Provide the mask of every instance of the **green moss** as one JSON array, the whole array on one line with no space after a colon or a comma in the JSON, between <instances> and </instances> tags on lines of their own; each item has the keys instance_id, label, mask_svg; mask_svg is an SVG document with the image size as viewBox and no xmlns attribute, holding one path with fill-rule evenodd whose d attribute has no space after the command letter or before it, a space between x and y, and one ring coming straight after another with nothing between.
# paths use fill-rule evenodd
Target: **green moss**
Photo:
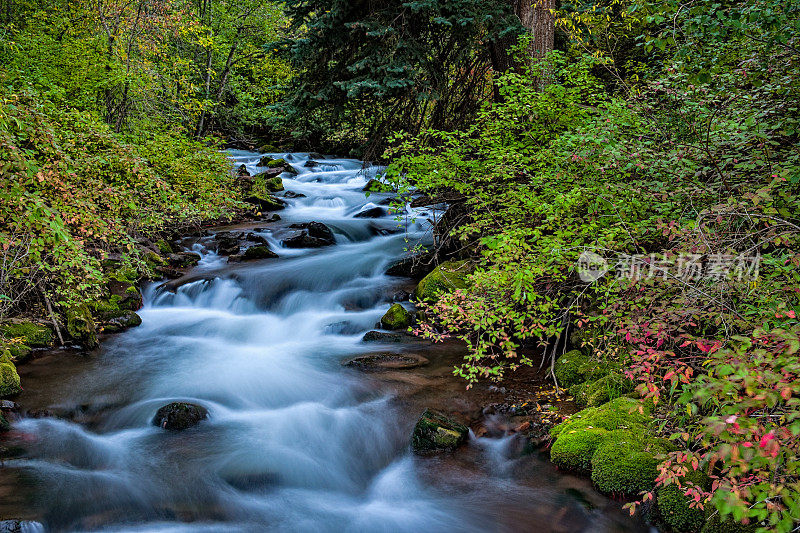
<instances>
[{"instance_id":1,"label":"green moss","mask_svg":"<svg viewBox=\"0 0 800 533\"><path fill-rule=\"evenodd\" d=\"M3 415L1 411L0 414L0 432L7 431L10 429L10 425Z\"/></svg>"},{"instance_id":2,"label":"green moss","mask_svg":"<svg viewBox=\"0 0 800 533\"><path fill-rule=\"evenodd\" d=\"M70 308L67 312L67 331L72 338L80 341L87 347L91 348L98 345L96 334L96 326L89 308L87 305L81 305Z\"/></svg>"},{"instance_id":3,"label":"green moss","mask_svg":"<svg viewBox=\"0 0 800 533\"><path fill-rule=\"evenodd\" d=\"M589 360L579 366L578 370L579 374L583 376L585 381L595 381L613 373L622 373L622 369L620 364L606 361L599 361L590 357Z\"/></svg>"},{"instance_id":4,"label":"green moss","mask_svg":"<svg viewBox=\"0 0 800 533\"><path fill-rule=\"evenodd\" d=\"M614 373L587 384L585 389L586 405L591 406L598 406L620 397L633 391L635 387L633 381L624 376Z\"/></svg>"},{"instance_id":5,"label":"green moss","mask_svg":"<svg viewBox=\"0 0 800 533\"><path fill-rule=\"evenodd\" d=\"M0 397L10 396L18 393L21 391L20 378L12 361L10 353L6 350L0 357Z\"/></svg>"},{"instance_id":6,"label":"green moss","mask_svg":"<svg viewBox=\"0 0 800 533\"><path fill-rule=\"evenodd\" d=\"M456 289L464 289L468 287L468 277L471 271L467 261L448 261L438 266L420 281L414 293L414 298L419 301L434 301L440 293L452 291Z\"/></svg>"},{"instance_id":7,"label":"green moss","mask_svg":"<svg viewBox=\"0 0 800 533\"><path fill-rule=\"evenodd\" d=\"M644 431L645 427L649 421L649 410L646 405L632 398L621 397L598 407L591 407L583 410L573 415L566 421L551 429L551 435L557 437L561 434L569 431L588 428L598 428L610 431L621 429L638 429ZM639 412L640 407L643 412Z\"/></svg>"},{"instance_id":8,"label":"green moss","mask_svg":"<svg viewBox=\"0 0 800 533\"><path fill-rule=\"evenodd\" d=\"M553 444L550 451L551 461L557 466L562 469L586 473L590 472L592 456L597 448L610 432L600 428L579 428L562 433Z\"/></svg>"},{"instance_id":9,"label":"green moss","mask_svg":"<svg viewBox=\"0 0 800 533\"><path fill-rule=\"evenodd\" d=\"M569 387L568 394L572 397L574 402L578 407L585 408L587 405L588 400L587 397L587 383L580 383Z\"/></svg>"},{"instance_id":10,"label":"green moss","mask_svg":"<svg viewBox=\"0 0 800 533\"><path fill-rule=\"evenodd\" d=\"M272 144L267 143L262 145L257 148L258 151L262 153L275 153L279 152L278 148Z\"/></svg>"},{"instance_id":11,"label":"green moss","mask_svg":"<svg viewBox=\"0 0 800 533\"><path fill-rule=\"evenodd\" d=\"M288 166L287 163L284 158L280 158L276 159L273 159L267 162L266 165L269 168L276 168L281 167Z\"/></svg>"},{"instance_id":12,"label":"green moss","mask_svg":"<svg viewBox=\"0 0 800 533\"><path fill-rule=\"evenodd\" d=\"M166 260L158 254L151 250L144 251L144 259L151 267L158 266L163 266L167 264Z\"/></svg>"},{"instance_id":13,"label":"green moss","mask_svg":"<svg viewBox=\"0 0 800 533\"><path fill-rule=\"evenodd\" d=\"M408 311L399 303L395 303L390 308L383 316L381 319L381 324L384 328L392 330L408 329L413 323L413 315Z\"/></svg>"},{"instance_id":14,"label":"green moss","mask_svg":"<svg viewBox=\"0 0 800 533\"><path fill-rule=\"evenodd\" d=\"M690 498L684 495L684 489L680 489L675 485L671 485L662 487L658 490L656 499L661 518L671 529L677 533L694 533L701 530L705 522L705 515L703 511L689 506Z\"/></svg>"},{"instance_id":15,"label":"green moss","mask_svg":"<svg viewBox=\"0 0 800 533\"><path fill-rule=\"evenodd\" d=\"M464 443L467 439L469 431L467 427L442 414L426 409L414 429L412 436L412 448L416 454L427 454L452 450Z\"/></svg>"},{"instance_id":16,"label":"green moss","mask_svg":"<svg viewBox=\"0 0 800 533\"><path fill-rule=\"evenodd\" d=\"M170 245L164 239L160 239L154 243L161 253L166 255L174 253L174 251Z\"/></svg>"},{"instance_id":17,"label":"green moss","mask_svg":"<svg viewBox=\"0 0 800 533\"><path fill-rule=\"evenodd\" d=\"M733 518L729 515L722 519L716 508L712 505L706 505L705 522L700 533L754 533L759 528L754 524L745 525L733 520Z\"/></svg>"},{"instance_id":18,"label":"green moss","mask_svg":"<svg viewBox=\"0 0 800 533\"><path fill-rule=\"evenodd\" d=\"M272 192L278 192L284 190L283 179L279 176L275 176L275 177L265 180L264 185L267 191Z\"/></svg>"},{"instance_id":19,"label":"green moss","mask_svg":"<svg viewBox=\"0 0 800 533\"><path fill-rule=\"evenodd\" d=\"M641 431L619 430L611 432L597 448L592 457L591 463L592 479L600 491L607 493L637 495L641 492L653 489L657 475L658 455L665 453L671 449L669 442L662 439L651 438Z\"/></svg>"},{"instance_id":20,"label":"green moss","mask_svg":"<svg viewBox=\"0 0 800 533\"><path fill-rule=\"evenodd\" d=\"M579 350L573 350L564 354L555 361L554 372L559 385L566 388L582 382L586 380L580 368L589 363L590 359Z\"/></svg>"},{"instance_id":21,"label":"green moss","mask_svg":"<svg viewBox=\"0 0 800 533\"><path fill-rule=\"evenodd\" d=\"M8 323L0 326L0 331L6 339L21 339L24 344L35 347L43 347L50 346L53 341L53 331L48 327L31 322L21 322L17 323Z\"/></svg>"},{"instance_id":22,"label":"green moss","mask_svg":"<svg viewBox=\"0 0 800 533\"><path fill-rule=\"evenodd\" d=\"M32 349L30 347L23 344L12 344L7 347L9 351L11 359L14 364L19 364L27 361L30 357L32 353Z\"/></svg>"}]
</instances>

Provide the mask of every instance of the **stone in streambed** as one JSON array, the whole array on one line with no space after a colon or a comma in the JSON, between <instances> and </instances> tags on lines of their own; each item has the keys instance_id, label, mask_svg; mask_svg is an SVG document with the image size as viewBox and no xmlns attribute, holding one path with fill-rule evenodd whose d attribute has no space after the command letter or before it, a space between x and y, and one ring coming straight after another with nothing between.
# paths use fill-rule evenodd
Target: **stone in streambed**
<instances>
[{"instance_id":1,"label":"stone in streambed","mask_svg":"<svg viewBox=\"0 0 800 533\"><path fill-rule=\"evenodd\" d=\"M245 251L241 258L244 261L257 260L271 258L276 258L279 256L272 251L269 247L264 245L260 245L249 248Z\"/></svg>"},{"instance_id":2,"label":"stone in streambed","mask_svg":"<svg viewBox=\"0 0 800 533\"><path fill-rule=\"evenodd\" d=\"M78 341L88 348L95 348L98 344L96 333L96 325L90 310L86 304L74 306L67 310L66 316L67 320L66 326L68 334L75 340Z\"/></svg>"},{"instance_id":3,"label":"stone in streambed","mask_svg":"<svg viewBox=\"0 0 800 533\"><path fill-rule=\"evenodd\" d=\"M284 198L291 199L295 199L308 197L305 194L299 193L292 191L286 191L284 195Z\"/></svg>"},{"instance_id":4,"label":"stone in streambed","mask_svg":"<svg viewBox=\"0 0 800 533\"><path fill-rule=\"evenodd\" d=\"M354 218L380 218L386 216L387 212L384 208L380 207L372 207L364 210L354 215Z\"/></svg>"},{"instance_id":5,"label":"stone in streambed","mask_svg":"<svg viewBox=\"0 0 800 533\"><path fill-rule=\"evenodd\" d=\"M380 323L383 328L391 330L406 330L414 323L413 315L400 304L395 302L390 308L382 317Z\"/></svg>"},{"instance_id":6,"label":"stone in streambed","mask_svg":"<svg viewBox=\"0 0 800 533\"><path fill-rule=\"evenodd\" d=\"M448 451L452 451L467 441L469 432L467 427L441 413L426 409L414 428L411 441L413 452L419 455L428 455Z\"/></svg>"},{"instance_id":7,"label":"stone in streambed","mask_svg":"<svg viewBox=\"0 0 800 533\"><path fill-rule=\"evenodd\" d=\"M244 199L245 202L250 204L261 211L277 211L285 208L286 204L281 200L272 196L263 197L256 195L252 195Z\"/></svg>"},{"instance_id":8,"label":"stone in streambed","mask_svg":"<svg viewBox=\"0 0 800 533\"><path fill-rule=\"evenodd\" d=\"M180 431L185 430L196 425L203 420L208 419L208 412L204 407L193 404L181 402L176 402L171 404L161 407L156 414L152 421L153 425L167 430Z\"/></svg>"},{"instance_id":9,"label":"stone in streambed","mask_svg":"<svg viewBox=\"0 0 800 533\"><path fill-rule=\"evenodd\" d=\"M223 238L218 240L217 244L216 253L223 256L226 256L238 254L240 250L240 244L238 240L233 238Z\"/></svg>"},{"instance_id":10,"label":"stone in streambed","mask_svg":"<svg viewBox=\"0 0 800 533\"><path fill-rule=\"evenodd\" d=\"M289 227L302 230L292 234L282 241L283 246L290 248L312 248L328 246L336 243L335 237L332 231L324 224L317 222L310 222L301 224L294 224Z\"/></svg>"},{"instance_id":11,"label":"stone in streambed","mask_svg":"<svg viewBox=\"0 0 800 533\"><path fill-rule=\"evenodd\" d=\"M127 329L141 325L142 321L141 317L136 313L132 311L122 311L120 315L109 320L108 320L104 326L104 331L110 333L114 333L126 330Z\"/></svg>"}]
</instances>

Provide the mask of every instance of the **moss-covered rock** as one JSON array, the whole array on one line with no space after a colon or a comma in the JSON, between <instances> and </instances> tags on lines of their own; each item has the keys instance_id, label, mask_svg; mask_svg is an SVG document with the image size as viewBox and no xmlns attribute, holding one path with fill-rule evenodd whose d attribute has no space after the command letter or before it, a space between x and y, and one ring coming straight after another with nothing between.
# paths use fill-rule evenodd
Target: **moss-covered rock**
<instances>
[{"instance_id":1,"label":"moss-covered rock","mask_svg":"<svg viewBox=\"0 0 800 533\"><path fill-rule=\"evenodd\" d=\"M471 272L470 264L466 261L449 261L439 265L431 272L420 281L414 292L414 298L419 301L425 301L429 302L434 301L440 293L452 291L456 289L466 289L468 286L468 277Z\"/></svg>"},{"instance_id":2,"label":"moss-covered rock","mask_svg":"<svg viewBox=\"0 0 800 533\"><path fill-rule=\"evenodd\" d=\"M573 350L565 353L556 360L554 367L555 376L560 386L567 388L585 381L586 379L583 373L580 369L590 362L590 358L578 350Z\"/></svg>"},{"instance_id":3,"label":"moss-covered rock","mask_svg":"<svg viewBox=\"0 0 800 533\"><path fill-rule=\"evenodd\" d=\"M621 397L598 407L591 407L583 410L573 415L566 421L553 428L551 432L551 436L558 437L562 434L574 430L589 428L598 428L610 431L622 429L637 429L643 432L649 420L649 409L646 404L631 398Z\"/></svg>"},{"instance_id":4,"label":"moss-covered rock","mask_svg":"<svg viewBox=\"0 0 800 533\"><path fill-rule=\"evenodd\" d=\"M629 393L633 392L635 388L634 382L628 378L619 374L613 373L594 381L586 384L585 393L585 401L587 406L598 406Z\"/></svg>"},{"instance_id":5,"label":"moss-covered rock","mask_svg":"<svg viewBox=\"0 0 800 533\"><path fill-rule=\"evenodd\" d=\"M261 211L273 211L280 210L285 208L285 203L274 197L266 195L265 196L259 195L252 195L247 197L244 201L254 206Z\"/></svg>"},{"instance_id":6,"label":"moss-covered rock","mask_svg":"<svg viewBox=\"0 0 800 533\"><path fill-rule=\"evenodd\" d=\"M274 177L264 180L264 187L267 191L272 192L278 192L284 190L284 186L282 178L279 176L274 176Z\"/></svg>"},{"instance_id":7,"label":"moss-covered rock","mask_svg":"<svg viewBox=\"0 0 800 533\"><path fill-rule=\"evenodd\" d=\"M261 153L277 153L279 152L278 148L274 145L269 143L267 143L258 147L257 150Z\"/></svg>"},{"instance_id":8,"label":"moss-covered rock","mask_svg":"<svg viewBox=\"0 0 800 533\"><path fill-rule=\"evenodd\" d=\"M20 378L11 359L10 353L6 349L0 356L0 397L10 396L18 393L21 391Z\"/></svg>"},{"instance_id":9,"label":"moss-covered rock","mask_svg":"<svg viewBox=\"0 0 800 533\"><path fill-rule=\"evenodd\" d=\"M32 355L32 350L30 347L23 344L11 344L7 346L9 351L10 357L13 363L16 364L24 363L30 359Z\"/></svg>"},{"instance_id":10,"label":"moss-covered rock","mask_svg":"<svg viewBox=\"0 0 800 533\"><path fill-rule=\"evenodd\" d=\"M426 409L414 428L412 436L412 447L415 454L424 455L453 450L467 441L469 431L467 427L440 413Z\"/></svg>"},{"instance_id":11,"label":"moss-covered rock","mask_svg":"<svg viewBox=\"0 0 800 533\"><path fill-rule=\"evenodd\" d=\"M587 407L587 385L589 384L585 383L579 383L568 388L568 394L572 397L574 402L578 407L583 408Z\"/></svg>"},{"instance_id":12,"label":"moss-covered rock","mask_svg":"<svg viewBox=\"0 0 800 533\"><path fill-rule=\"evenodd\" d=\"M53 331L49 327L31 322L18 322L14 323L7 323L0 326L0 333L7 339L19 339L22 344L33 347L46 347L52 345L53 341Z\"/></svg>"},{"instance_id":13,"label":"moss-covered rock","mask_svg":"<svg viewBox=\"0 0 800 533\"><path fill-rule=\"evenodd\" d=\"M96 325L88 305L77 305L67 310L67 331L72 338L79 341L87 347L90 348L97 346Z\"/></svg>"},{"instance_id":14,"label":"moss-covered rock","mask_svg":"<svg viewBox=\"0 0 800 533\"><path fill-rule=\"evenodd\" d=\"M163 239L160 239L154 243L160 252L160 253L164 255L168 255L174 253L174 251L171 245Z\"/></svg>"},{"instance_id":15,"label":"moss-covered rock","mask_svg":"<svg viewBox=\"0 0 800 533\"><path fill-rule=\"evenodd\" d=\"M550 451L551 461L561 469L574 471L588 474L591 470L591 459L597 448L610 432L601 428L590 428L586 427L570 430L561 434L553 444Z\"/></svg>"},{"instance_id":16,"label":"moss-covered rock","mask_svg":"<svg viewBox=\"0 0 800 533\"><path fill-rule=\"evenodd\" d=\"M658 455L663 454L672 449L669 441L648 437L645 431L617 430L610 433L598 446L592 457L591 463L592 479L599 490L606 493L636 495L643 491L648 491L653 489L657 475Z\"/></svg>"},{"instance_id":17,"label":"moss-covered rock","mask_svg":"<svg viewBox=\"0 0 800 533\"><path fill-rule=\"evenodd\" d=\"M386 329L395 330L408 329L413 323L413 315L400 304L395 302L383 316L381 319L381 326Z\"/></svg>"},{"instance_id":18,"label":"moss-covered rock","mask_svg":"<svg viewBox=\"0 0 800 533\"><path fill-rule=\"evenodd\" d=\"M362 191L366 192L377 193L382 193L393 192L394 188L390 185L383 182L377 179L370 179L362 190Z\"/></svg>"},{"instance_id":19,"label":"moss-covered rock","mask_svg":"<svg viewBox=\"0 0 800 533\"><path fill-rule=\"evenodd\" d=\"M242 260L248 261L251 260L256 260L270 258L276 258L279 256L268 247L264 245L259 246L254 246L247 249L242 256Z\"/></svg>"},{"instance_id":20,"label":"moss-covered rock","mask_svg":"<svg viewBox=\"0 0 800 533\"><path fill-rule=\"evenodd\" d=\"M117 316L108 320L103 326L104 331L108 333L114 333L126 330L127 329L141 325L142 321L141 317L136 313L132 311L121 311L121 313Z\"/></svg>"}]
</instances>

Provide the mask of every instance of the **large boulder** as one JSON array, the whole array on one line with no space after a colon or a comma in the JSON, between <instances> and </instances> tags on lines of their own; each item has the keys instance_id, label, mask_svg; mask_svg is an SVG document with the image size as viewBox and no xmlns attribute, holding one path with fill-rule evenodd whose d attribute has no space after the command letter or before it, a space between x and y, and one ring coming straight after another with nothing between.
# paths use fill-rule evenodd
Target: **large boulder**
<instances>
[{"instance_id":1,"label":"large boulder","mask_svg":"<svg viewBox=\"0 0 800 533\"><path fill-rule=\"evenodd\" d=\"M261 211L276 211L286 208L286 203L272 196L267 196L265 197L257 195L251 195L244 199L245 202L254 206Z\"/></svg>"},{"instance_id":2,"label":"large boulder","mask_svg":"<svg viewBox=\"0 0 800 533\"><path fill-rule=\"evenodd\" d=\"M411 441L413 452L419 455L425 455L454 450L468 440L469 431L467 427L441 413L426 409L414 428Z\"/></svg>"},{"instance_id":3,"label":"large boulder","mask_svg":"<svg viewBox=\"0 0 800 533\"><path fill-rule=\"evenodd\" d=\"M13 363L9 352L5 351L0 356L0 397L15 395L21 392L20 379L15 366Z\"/></svg>"},{"instance_id":4,"label":"large boulder","mask_svg":"<svg viewBox=\"0 0 800 533\"><path fill-rule=\"evenodd\" d=\"M658 472L659 456L672 450L671 443L664 439L653 438L640 431L618 430L610 433L597 448L592 457L591 464L593 481L599 490L604 493L624 495L637 495L644 491L653 490Z\"/></svg>"},{"instance_id":5,"label":"large boulder","mask_svg":"<svg viewBox=\"0 0 800 533\"><path fill-rule=\"evenodd\" d=\"M395 302L383 316L381 319L381 326L386 329L393 330L406 330L413 324L414 320L413 315L400 304Z\"/></svg>"},{"instance_id":6,"label":"large boulder","mask_svg":"<svg viewBox=\"0 0 800 533\"><path fill-rule=\"evenodd\" d=\"M554 373L559 386L567 388L585 381L586 377L582 369L585 364L589 362L589 357L578 350L572 350L563 354L555 361L554 368Z\"/></svg>"},{"instance_id":7,"label":"large boulder","mask_svg":"<svg viewBox=\"0 0 800 533\"><path fill-rule=\"evenodd\" d=\"M466 261L448 261L438 266L429 274L422 279L415 290L414 296L417 301L421 301L430 302L435 301L439 294L446 292L450 292L457 289L466 289L468 286L468 277L471 272L470 264Z\"/></svg>"},{"instance_id":8,"label":"large boulder","mask_svg":"<svg viewBox=\"0 0 800 533\"><path fill-rule=\"evenodd\" d=\"M167 430L180 431L185 430L196 425L203 420L208 419L208 412L204 407L190 403L176 402L161 407L157 412L152 421L153 425Z\"/></svg>"},{"instance_id":9,"label":"large boulder","mask_svg":"<svg viewBox=\"0 0 800 533\"><path fill-rule=\"evenodd\" d=\"M295 232L282 241L283 245L288 248L312 248L328 246L336 243L335 237L332 231L324 224L317 222L308 222L310 223L294 224L290 228L300 229L300 231Z\"/></svg>"}]
</instances>

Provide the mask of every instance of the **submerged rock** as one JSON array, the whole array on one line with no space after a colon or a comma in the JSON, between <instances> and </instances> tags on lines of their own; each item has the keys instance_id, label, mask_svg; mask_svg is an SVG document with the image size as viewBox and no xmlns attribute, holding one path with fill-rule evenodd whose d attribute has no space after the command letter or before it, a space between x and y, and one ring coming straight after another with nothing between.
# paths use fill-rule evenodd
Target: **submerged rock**
<instances>
[{"instance_id":1,"label":"submerged rock","mask_svg":"<svg viewBox=\"0 0 800 533\"><path fill-rule=\"evenodd\" d=\"M45 531L44 527L41 523L33 521L13 520L0 520L0 533L36 533Z\"/></svg>"},{"instance_id":2,"label":"submerged rock","mask_svg":"<svg viewBox=\"0 0 800 533\"><path fill-rule=\"evenodd\" d=\"M406 330L413 324L414 320L413 315L400 304L395 302L383 316L380 322L382 327L391 330Z\"/></svg>"},{"instance_id":3,"label":"submerged rock","mask_svg":"<svg viewBox=\"0 0 800 533\"><path fill-rule=\"evenodd\" d=\"M208 412L204 407L193 404L181 402L176 402L171 404L161 407L156 414L152 421L153 425L164 429L178 431L185 430L196 425L203 420L208 419Z\"/></svg>"},{"instance_id":4,"label":"submerged rock","mask_svg":"<svg viewBox=\"0 0 800 533\"><path fill-rule=\"evenodd\" d=\"M421 455L425 455L454 450L468 440L469 431L467 427L441 413L426 409L414 428L411 442L414 453Z\"/></svg>"},{"instance_id":5,"label":"submerged rock","mask_svg":"<svg viewBox=\"0 0 800 533\"><path fill-rule=\"evenodd\" d=\"M286 248L312 248L328 246L336 243L335 237L332 231L324 224L317 222L310 222L301 224L294 224L289 227L293 228L297 228L302 230L292 234L281 242Z\"/></svg>"},{"instance_id":6,"label":"submerged rock","mask_svg":"<svg viewBox=\"0 0 800 533\"><path fill-rule=\"evenodd\" d=\"M417 368L428 364L429 360L423 356L411 353L400 354L394 353L379 353L377 354L370 354L356 357L342 362L342 366L357 368L363 370L400 370Z\"/></svg>"}]
</instances>

